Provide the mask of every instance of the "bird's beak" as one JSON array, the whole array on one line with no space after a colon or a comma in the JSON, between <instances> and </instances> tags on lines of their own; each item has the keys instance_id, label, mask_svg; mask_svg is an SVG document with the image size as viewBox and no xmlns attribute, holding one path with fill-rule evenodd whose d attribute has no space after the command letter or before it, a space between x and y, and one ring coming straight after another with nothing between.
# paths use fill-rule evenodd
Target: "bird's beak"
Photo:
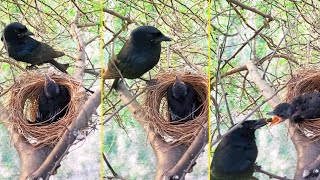
<instances>
[{"instance_id":1,"label":"bird's beak","mask_svg":"<svg viewBox=\"0 0 320 180\"><path fill-rule=\"evenodd\" d=\"M171 41L171 38L170 38L166 36L163 35L161 36L156 39L155 38L155 42L169 41Z\"/></svg>"},{"instance_id":2,"label":"bird's beak","mask_svg":"<svg viewBox=\"0 0 320 180\"><path fill-rule=\"evenodd\" d=\"M271 123L268 125L272 126L276 124L278 124L284 121L284 119L280 117L276 116L275 115L272 119Z\"/></svg>"},{"instance_id":3,"label":"bird's beak","mask_svg":"<svg viewBox=\"0 0 320 180\"><path fill-rule=\"evenodd\" d=\"M21 37L31 36L35 34L28 30L25 32L20 34L20 38Z\"/></svg>"},{"instance_id":4,"label":"bird's beak","mask_svg":"<svg viewBox=\"0 0 320 180\"><path fill-rule=\"evenodd\" d=\"M272 120L269 125L272 126L279 123L283 122L285 119L282 118L275 115L276 114L272 111L270 112L268 112L267 115L273 115L274 117L273 116Z\"/></svg>"},{"instance_id":5,"label":"bird's beak","mask_svg":"<svg viewBox=\"0 0 320 180\"><path fill-rule=\"evenodd\" d=\"M176 79L173 85L176 85L174 84L179 83L185 85L185 83L181 81L178 77L177 75L176 78Z\"/></svg>"},{"instance_id":6,"label":"bird's beak","mask_svg":"<svg viewBox=\"0 0 320 180\"><path fill-rule=\"evenodd\" d=\"M265 120L267 119L261 119L257 120L255 124L254 124L252 128L256 130L256 129L260 129L259 128L264 126L268 124L269 123Z\"/></svg>"},{"instance_id":7,"label":"bird's beak","mask_svg":"<svg viewBox=\"0 0 320 180\"><path fill-rule=\"evenodd\" d=\"M54 80L50 78L46 73L45 76L45 84L46 84L50 81L56 82Z\"/></svg>"},{"instance_id":8,"label":"bird's beak","mask_svg":"<svg viewBox=\"0 0 320 180\"><path fill-rule=\"evenodd\" d=\"M1 36L1 40L3 43L3 36Z\"/></svg>"}]
</instances>

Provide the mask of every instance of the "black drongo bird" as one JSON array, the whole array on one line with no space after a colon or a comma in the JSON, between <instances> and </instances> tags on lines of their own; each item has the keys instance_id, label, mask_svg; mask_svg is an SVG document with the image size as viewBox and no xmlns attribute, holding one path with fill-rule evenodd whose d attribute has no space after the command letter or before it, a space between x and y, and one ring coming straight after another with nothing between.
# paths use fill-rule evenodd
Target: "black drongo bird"
<instances>
[{"instance_id":1,"label":"black drongo bird","mask_svg":"<svg viewBox=\"0 0 320 180\"><path fill-rule=\"evenodd\" d=\"M36 65L40 65L45 63L49 63L53 65L61 71L65 72L69 65L67 64L61 64L54 60L54 59L65 55L63 52L56 51L51 47L48 44L40 42L29 36L35 35L27 29L23 24L16 22L10 24L5 27L1 39L4 43L7 51L10 57L18 61L26 62L32 64L26 67L32 67Z\"/></svg>"},{"instance_id":2,"label":"black drongo bird","mask_svg":"<svg viewBox=\"0 0 320 180\"><path fill-rule=\"evenodd\" d=\"M52 79L49 76L45 75L45 82L44 87L40 93L38 100L38 111L35 123L38 123L49 124L57 121L66 114L68 108L68 104L70 101L70 94L66 87L58 84Z\"/></svg>"},{"instance_id":3,"label":"black drongo bird","mask_svg":"<svg viewBox=\"0 0 320 180\"><path fill-rule=\"evenodd\" d=\"M167 93L167 99L171 122L178 123L183 123L193 119L200 114L200 102L197 93L193 87L189 83L185 83L181 81L177 76L176 79L175 83L168 88Z\"/></svg>"},{"instance_id":4,"label":"black drongo bird","mask_svg":"<svg viewBox=\"0 0 320 180\"><path fill-rule=\"evenodd\" d=\"M287 119L291 119L296 123L298 123L306 119L311 119L320 118L320 93L315 92L317 93L310 93L299 96L293 99L292 103L282 103L276 106L274 110L266 114L271 115L275 115L271 124L274 124L279 123Z\"/></svg>"},{"instance_id":5,"label":"black drongo bird","mask_svg":"<svg viewBox=\"0 0 320 180\"><path fill-rule=\"evenodd\" d=\"M170 41L171 39L162 34L157 28L150 26L141 26L133 30L128 41L124 45L117 56L112 59L108 64L108 68L104 74L104 79L115 79L116 83L121 77L125 78L132 79L138 78L148 71L152 69L158 62L160 58L161 48L161 41ZM119 71L121 74L120 76Z\"/></svg>"},{"instance_id":6,"label":"black drongo bird","mask_svg":"<svg viewBox=\"0 0 320 180\"><path fill-rule=\"evenodd\" d=\"M214 152L213 158L211 164L211 176L210 176L212 180L249 180L252 176L254 172L254 167L258 152L257 146L255 140L255 130L267 124L264 118L259 120L252 120L246 121L237 129L232 132L228 135L224 137L218 145Z\"/></svg>"}]
</instances>

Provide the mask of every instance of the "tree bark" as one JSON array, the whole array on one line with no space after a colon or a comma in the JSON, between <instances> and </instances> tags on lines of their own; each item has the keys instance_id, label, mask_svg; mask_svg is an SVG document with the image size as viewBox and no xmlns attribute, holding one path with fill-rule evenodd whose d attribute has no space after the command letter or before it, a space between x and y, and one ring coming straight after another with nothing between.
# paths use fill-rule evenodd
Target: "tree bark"
<instances>
[{"instance_id":1,"label":"tree bark","mask_svg":"<svg viewBox=\"0 0 320 180\"><path fill-rule=\"evenodd\" d=\"M290 123L288 119L286 122L286 126L288 129L290 138L293 142L298 155L298 160L294 177L294 180L306 180L302 176L304 169L312 163L317 158L320 153L320 141L313 141L309 139L296 127L294 123ZM270 86L262 77L257 68L251 60L246 65L247 69L248 68L251 79L257 86L260 90L262 94L266 99L270 97L269 95L276 93ZM270 106L274 107L281 102L278 96L269 101ZM316 180L318 177L311 177L307 180Z\"/></svg>"}]
</instances>

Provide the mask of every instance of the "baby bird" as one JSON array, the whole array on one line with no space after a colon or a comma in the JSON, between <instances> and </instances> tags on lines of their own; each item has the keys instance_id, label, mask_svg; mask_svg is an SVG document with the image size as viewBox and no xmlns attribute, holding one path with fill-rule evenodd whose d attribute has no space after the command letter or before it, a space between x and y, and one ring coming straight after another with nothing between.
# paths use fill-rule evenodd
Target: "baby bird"
<instances>
[{"instance_id":1,"label":"baby bird","mask_svg":"<svg viewBox=\"0 0 320 180\"><path fill-rule=\"evenodd\" d=\"M279 123L287 119L290 119L294 121L292 122L299 123L307 119L311 119L320 118L320 93L314 92L316 93L310 93L299 96L293 99L292 103L281 103L275 107L275 109L271 112L266 113L269 115L274 115L273 122L271 123L272 125L278 123Z\"/></svg>"},{"instance_id":2,"label":"baby bird","mask_svg":"<svg viewBox=\"0 0 320 180\"><path fill-rule=\"evenodd\" d=\"M170 115L171 122L176 123L184 123L189 121L193 119L200 114L200 104L199 99L195 90L189 83L185 83L181 81L177 76L175 82L175 83L167 89L167 99Z\"/></svg>"},{"instance_id":3,"label":"baby bird","mask_svg":"<svg viewBox=\"0 0 320 180\"><path fill-rule=\"evenodd\" d=\"M44 87L39 96L38 101L38 111L35 123L40 123L45 125L50 124L57 121L66 114L68 108L68 104L70 101L70 96L69 92L66 87L63 86L58 84L52 79L47 75L45 75L45 82Z\"/></svg>"}]
</instances>

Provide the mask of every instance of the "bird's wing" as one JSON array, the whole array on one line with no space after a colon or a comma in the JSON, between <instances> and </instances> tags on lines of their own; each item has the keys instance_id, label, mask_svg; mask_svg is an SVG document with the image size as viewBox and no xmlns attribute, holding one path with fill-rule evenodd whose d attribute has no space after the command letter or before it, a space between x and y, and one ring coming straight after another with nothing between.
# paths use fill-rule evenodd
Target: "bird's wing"
<instances>
[{"instance_id":1,"label":"bird's wing","mask_svg":"<svg viewBox=\"0 0 320 180\"><path fill-rule=\"evenodd\" d=\"M29 53L27 58L32 60L28 60L30 61L34 60L33 61L35 62L31 64L40 64L49 62L53 60L53 58L55 58L60 57L64 55L64 53L56 51L50 46L49 45L45 43L39 42L33 39L29 39L29 40L26 46L27 46L26 49L29 49ZM30 48L32 47L28 47L28 46L36 45L31 49Z\"/></svg>"},{"instance_id":2,"label":"bird's wing","mask_svg":"<svg viewBox=\"0 0 320 180\"><path fill-rule=\"evenodd\" d=\"M49 108L48 104L49 104L47 97L45 95L44 91L42 91L39 96L38 101L38 110L36 120L36 122L44 122L47 118L48 113L49 109L47 108Z\"/></svg>"},{"instance_id":3,"label":"bird's wing","mask_svg":"<svg viewBox=\"0 0 320 180\"><path fill-rule=\"evenodd\" d=\"M190 101L188 103L192 104L191 107L190 112L191 110L190 114L191 112L191 118L193 119L200 114L200 102L196 91L193 87L193 86L188 83L186 83L186 84L188 88L188 93L187 95L188 99L186 100Z\"/></svg>"},{"instance_id":4,"label":"bird's wing","mask_svg":"<svg viewBox=\"0 0 320 180\"><path fill-rule=\"evenodd\" d=\"M16 59L17 58L18 60L22 60L22 59L27 62L31 63L33 63L28 61L30 61L29 58L30 57L34 56L35 50L35 49L39 48L40 44L40 43L32 39L28 39L22 44L18 44L8 45L10 46L9 51L10 56L11 56Z\"/></svg>"},{"instance_id":5,"label":"bird's wing","mask_svg":"<svg viewBox=\"0 0 320 180\"><path fill-rule=\"evenodd\" d=\"M253 167L251 166L253 166L255 162L251 160L247 159L245 160L241 162L240 161L239 167L239 171L244 171L249 169Z\"/></svg>"},{"instance_id":6,"label":"bird's wing","mask_svg":"<svg viewBox=\"0 0 320 180\"><path fill-rule=\"evenodd\" d=\"M171 121L178 121L179 120L177 115L170 109L172 108L169 108L170 118L171 116Z\"/></svg>"},{"instance_id":7,"label":"bird's wing","mask_svg":"<svg viewBox=\"0 0 320 180\"><path fill-rule=\"evenodd\" d=\"M114 57L109 61L108 65L108 69L104 72L104 78L107 79L113 79L120 78L119 72L121 72L119 67L120 61L115 57Z\"/></svg>"},{"instance_id":8,"label":"bird's wing","mask_svg":"<svg viewBox=\"0 0 320 180\"><path fill-rule=\"evenodd\" d=\"M171 122L177 121L179 120L177 115L175 114L174 109L175 108L173 103L172 101L174 100L173 95L172 88L172 84L169 88L168 86L167 92L167 96L168 110L170 114Z\"/></svg>"}]
</instances>

